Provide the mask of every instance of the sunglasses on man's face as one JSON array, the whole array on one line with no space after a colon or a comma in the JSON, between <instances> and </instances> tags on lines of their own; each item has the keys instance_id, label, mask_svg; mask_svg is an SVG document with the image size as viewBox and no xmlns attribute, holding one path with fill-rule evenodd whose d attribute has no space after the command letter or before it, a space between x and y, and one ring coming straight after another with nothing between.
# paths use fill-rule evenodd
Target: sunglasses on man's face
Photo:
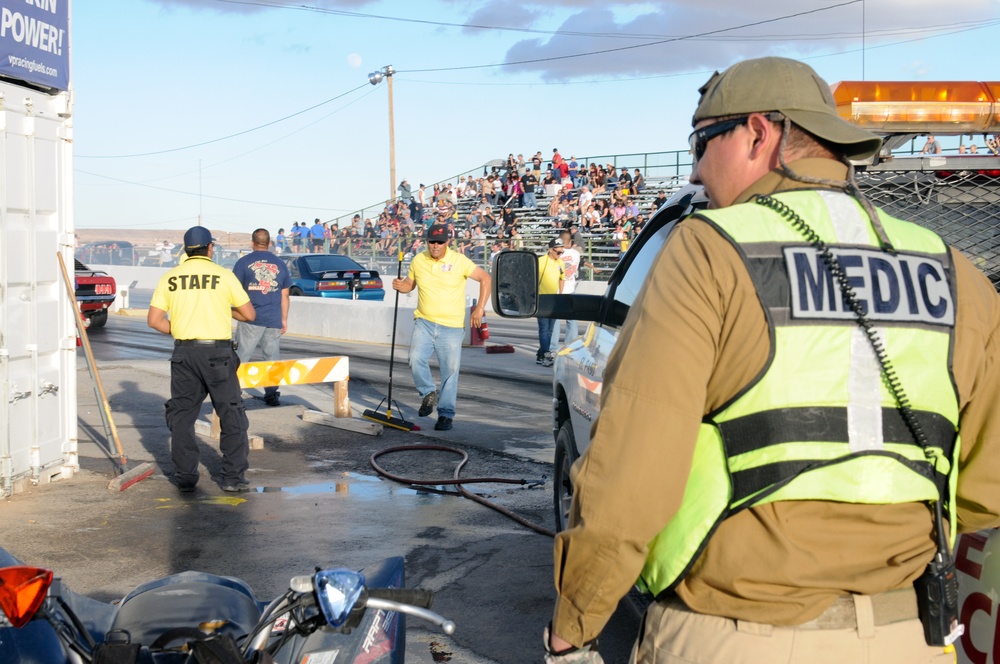
<instances>
[{"instance_id":1,"label":"sunglasses on man's face","mask_svg":"<svg viewBox=\"0 0 1000 664\"><path fill-rule=\"evenodd\" d=\"M446 244L446 242L444 241L428 241L428 244L433 245L439 245Z\"/></svg>"},{"instance_id":2,"label":"sunglasses on man's face","mask_svg":"<svg viewBox=\"0 0 1000 664\"><path fill-rule=\"evenodd\" d=\"M694 131L689 136L690 151L696 161L700 160L706 151L708 142L714 138L722 135L744 124L748 121L749 116L745 116L715 123Z\"/></svg>"}]
</instances>

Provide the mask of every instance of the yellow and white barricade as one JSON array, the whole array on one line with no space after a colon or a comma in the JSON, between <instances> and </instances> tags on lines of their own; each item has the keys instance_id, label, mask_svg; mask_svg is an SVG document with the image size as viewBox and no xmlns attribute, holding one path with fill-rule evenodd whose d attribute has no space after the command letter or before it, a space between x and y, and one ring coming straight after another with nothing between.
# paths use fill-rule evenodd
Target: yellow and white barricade
<instances>
[{"instance_id":1,"label":"yellow and white barricade","mask_svg":"<svg viewBox=\"0 0 1000 664\"><path fill-rule=\"evenodd\" d=\"M330 356L316 358L252 362L241 364L237 372L241 388L257 388L322 383L334 383L334 415L338 417L350 417L351 413L347 387L349 376L349 358L345 356Z\"/></svg>"},{"instance_id":2,"label":"yellow and white barricade","mask_svg":"<svg viewBox=\"0 0 1000 664\"><path fill-rule=\"evenodd\" d=\"M349 378L349 358L345 356L332 356L316 358L252 362L241 364L237 372L241 388L257 388L330 382L334 383L335 391L341 389L346 400L346 383Z\"/></svg>"},{"instance_id":3,"label":"yellow and white barricade","mask_svg":"<svg viewBox=\"0 0 1000 664\"><path fill-rule=\"evenodd\" d=\"M330 356L314 358L241 363L237 375L242 389L323 383L334 383L334 416L338 418L351 418L351 411L348 393L349 367L349 358L345 356ZM218 438L220 433L220 424L217 414L213 412L209 433L212 438ZM252 440L259 437L251 436L251 449L257 449L263 446L261 441Z\"/></svg>"}]
</instances>

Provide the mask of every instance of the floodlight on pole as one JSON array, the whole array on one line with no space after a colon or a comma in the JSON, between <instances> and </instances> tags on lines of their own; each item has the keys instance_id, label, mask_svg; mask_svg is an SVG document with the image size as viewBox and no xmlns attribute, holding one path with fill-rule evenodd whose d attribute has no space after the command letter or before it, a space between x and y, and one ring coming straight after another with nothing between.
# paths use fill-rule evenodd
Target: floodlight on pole
<instances>
[{"instance_id":1,"label":"floodlight on pole","mask_svg":"<svg viewBox=\"0 0 1000 664\"><path fill-rule=\"evenodd\" d=\"M374 86L380 84L384 78L388 83L388 110L389 132L390 168L390 200L397 197L396 184L395 154L394 143L393 97L392 77L395 71L390 64L377 71L370 73L368 78L370 83Z\"/></svg>"}]
</instances>

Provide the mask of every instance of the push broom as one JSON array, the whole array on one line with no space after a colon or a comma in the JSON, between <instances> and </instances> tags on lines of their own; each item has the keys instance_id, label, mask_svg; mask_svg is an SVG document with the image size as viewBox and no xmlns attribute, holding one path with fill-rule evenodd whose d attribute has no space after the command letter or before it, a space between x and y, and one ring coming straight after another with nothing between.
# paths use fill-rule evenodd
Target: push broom
<instances>
[{"instance_id":1,"label":"push broom","mask_svg":"<svg viewBox=\"0 0 1000 664\"><path fill-rule=\"evenodd\" d=\"M105 450L114 465L115 478L109 481L108 489L121 492L136 483L151 476L154 472L154 467L151 463L145 462L129 467L128 457L124 451L111 415L111 408L104 389L92 350L83 316L76 302L74 290L62 254L57 252L57 257L70 299L74 304L74 310L78 332L84 349L90 373L94 383L95 394L98 398L101 416L107 438L108 449ZM119 459L115 461L110 449L111 439L115 443Z\"/></svg>"},{"instance_id":2,"label":"push broom","mask_svg":"<svg viewBox=\"0 0 1000 664\"><path fill-rule=\"evenodd\" d=\"M375 410L366 409L362 414L364 418L380 423L387 426L406 431L412 431L419 428L417 425L399 417L393 417L392 412L393 401L392 396L394 356L397 324L399 297L399 291L395 290L395 298L391 342L387 396ZM400 249L398 256L397 278L401 278L403 253ZM386 414L380 414L377 410L386 403Z\"/></svg>"}]
</instances>

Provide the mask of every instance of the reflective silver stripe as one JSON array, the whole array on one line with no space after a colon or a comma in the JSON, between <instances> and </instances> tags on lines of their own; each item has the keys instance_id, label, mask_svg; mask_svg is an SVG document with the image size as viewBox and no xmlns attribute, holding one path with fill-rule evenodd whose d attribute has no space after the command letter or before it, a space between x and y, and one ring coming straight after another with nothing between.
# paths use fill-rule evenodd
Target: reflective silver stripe
<instances>
[{"instance_id":1,"label":"reflective silver stripe","mask_svg":"<svg viewBox=\"0 0 1000 664\"><path fill-rule=\"evenodd\" d=\"M867 219L861 216L862 211L854 199L843 193L825 190L817 191L828 211L836 238L834 243L845 244L869 244L869 225Z\"/></svg>"},{"instance_id":2,"label":"reflective silver stripe","mask_svg":"<svg viewBox=\"0 0 1000 664\"><path fill-rule=\"evenodd\" d=\"M882 426L881 383L881 368L877 361L871 344L861 327L856 327L852 332L848 378L848 390L849 394L847 407L848 437L849 449L854 452L884 449L884 439Z\"/></svg>"},{"instance_id":3,"label":"reflective silver stripe","mask_svg":"<svg viewBox=\"0 0 1000 664\"><path fill-rule=\"evenodd\" d=\"M848 374L848 403L847 407L849 448L854 452L884 449L881 409L881 369L869 340L861 328L857 326L852 333ZM837 244L869 244L868 224L855 200L843 193L822 190L817 192L828 211ZM876 327L875 332L884 338L881 330Z\"/></svg>"}]
</instances>

